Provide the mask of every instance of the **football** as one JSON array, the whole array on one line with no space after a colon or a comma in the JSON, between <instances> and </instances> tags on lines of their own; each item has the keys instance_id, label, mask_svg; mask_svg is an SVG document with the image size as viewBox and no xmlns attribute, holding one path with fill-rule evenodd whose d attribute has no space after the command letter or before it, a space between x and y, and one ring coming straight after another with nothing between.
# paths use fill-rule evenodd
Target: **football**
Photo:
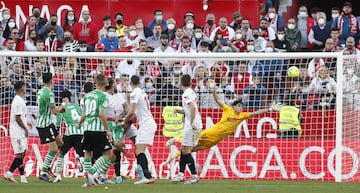
<instances>
[{"instance_id":1,"label":"football","mask_svg":"<svg viewBox=\"0 0 360 193\"><path fill-rule=\"evenodd\" d=\"M300 73L299 68L295 66L290 66L292 67L289 67L287 71L287 75L292 78L296 78L299 77Z\"/></svg>"}]
</instances>

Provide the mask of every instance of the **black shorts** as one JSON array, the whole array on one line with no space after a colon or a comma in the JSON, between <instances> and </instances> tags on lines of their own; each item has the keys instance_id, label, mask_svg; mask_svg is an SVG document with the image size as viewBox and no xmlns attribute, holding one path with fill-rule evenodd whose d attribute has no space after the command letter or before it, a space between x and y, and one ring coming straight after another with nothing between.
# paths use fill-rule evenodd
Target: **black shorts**
<instances>
[{"instance_id":1,"label":"black shorts","mask_svg":"<svg viewBox=\"0 0 360 193\"><path fill-rule=\"evenodd\" d=\"M89 131L85 131L84 134L83 141L82 139L83 149L90 152L102 153L108 150L112 149L112 147L107 138L106 133L107 132L99 132Z\"/></svg>"},{"instance_id":2,"label":"black shorts","mask_svg":"<svg viewBox=\"0 0 360 193\"><path fill-rule=\"evenodd\" d=\"M55 141L56 137L60 134L59 133L54 124L50 124L50 125L44 128L41 128L37 127L37 128L41 142L41 144L46 144Z\"/></svg>"},{"instance_id":3,"label":"black shorts","mask_svg":"<svg viewBox=\"0 0 360 193\"><path fill-rule=\"evenodd\" d=\"M71 135L69 136L65 136L63 137L63 141L64 143L62 147L61 145L60 151L65 155L69 150L69 149L73 147L78 155L80 156L78 157L84 157L84 153L83 148L81 141L82 141L83 135Z\"/></svg>"}]
</instances>

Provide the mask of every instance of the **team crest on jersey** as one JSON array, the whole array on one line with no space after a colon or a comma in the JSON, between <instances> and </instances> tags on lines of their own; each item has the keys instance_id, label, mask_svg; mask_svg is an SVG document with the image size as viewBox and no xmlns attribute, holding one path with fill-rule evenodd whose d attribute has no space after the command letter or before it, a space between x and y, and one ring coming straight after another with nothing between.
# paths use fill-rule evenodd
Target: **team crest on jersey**
<instances>
[{"instance_id":1,"label":"team crest on jersey","mask_svg":"<svg viewBox=\"0 0 360 193\"><path fill-rule=\"evenodd\" d=\"M103 105L106 107L107 105L108 107L108 101L104 101Z\"/></svg>"}]
</instances>

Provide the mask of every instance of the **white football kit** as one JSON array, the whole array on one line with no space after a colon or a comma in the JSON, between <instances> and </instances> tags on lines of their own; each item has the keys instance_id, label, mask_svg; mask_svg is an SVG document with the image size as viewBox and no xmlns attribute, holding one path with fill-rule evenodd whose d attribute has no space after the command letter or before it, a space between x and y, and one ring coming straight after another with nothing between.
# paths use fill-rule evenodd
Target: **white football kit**
<instances>
[{"instance_id":1,"label":"white football kit","mask_svg":"<svg viewBox=\"0 0 360 193\"><path fill-rule=\"evenodd\" d=\"M198 141L199 135L201 131L203 126L202 123L201 116L198 110L197 100L197 96L195 92L190 88L189 88L184 91L184 92L182 96L182 104L184 111L184 115L185 119L184 124L184 133L182 139L182 145L185 146L195 146ZM194 129L190 121L191 114L190 109L188 105L193 102L196 105L195 110L195 117L193 121L195 127Z\"/></svg>"},{"instance_id":2,"label":"white football kit","mask_svg":"<svg viewBox=\"0 0 360 193\"><path fill-rule=\"evenodd\" d=\"M23 98L18 95L16 95L12 102L11 106L10 117L10 136L13 149L15 154L17 154L22 153L26 151L28 147L27 139L25 135L25 131L16 121L16 115L20 115L22 122L26 125L27 120L26 119L26 114L27 110L26 106L25 101Z\"/></svg>"},{"instance_id":3,"label":"white football kit","mask_svg":"<svg viewBox=\"0 0 360 193\"><path fill-rule=\"evenodd\" d=\"M155 121L150 111L150 105L147 94L141 89L139 88L135 88L131 94L130 97L130 103L136 103L137 107L135 112L139 126L137 133L136 141L135 144L144 144L151 145L153 144L154 136L156 129L157 126Z\"/></svg>"}]
</instances>

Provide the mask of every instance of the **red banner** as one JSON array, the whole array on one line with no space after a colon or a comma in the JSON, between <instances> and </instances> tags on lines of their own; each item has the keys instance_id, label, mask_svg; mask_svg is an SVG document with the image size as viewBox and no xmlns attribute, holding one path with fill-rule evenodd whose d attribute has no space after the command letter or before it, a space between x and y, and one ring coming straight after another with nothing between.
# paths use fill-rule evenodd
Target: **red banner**
<instances>
[{"instance_id":1,"label":"red banner","mask_svg":"<svg viewBox=\"0 0 360 193\"><path fill-rule=\"evenodd\" d=\"M62 25L66 10L70 9L74 10L77 18L79 18L82 10L89 10L93 21L98 25L99 29L103 26L102 19L105 15L109 15L112 19L114 25L114 16L117 12L121 12L124 16L124 25L134 25L135 19L141 17L143 20L145 27L154 17L153 12L157 9L163 10L164 19L173 18L177 21L176 26L180 27L184 25L184 14L189 11L194 12L196 25L203 26L206 22L205 18L208 13L214 13L217 19L221 17L227 17L229 25L232 20L232 12L238 11L242 13L243 17L249 19L253 26L257 26L259 22L259 0L243 0L231 1L225 0L209 1L209 7L207 11L203 10L202 1L184 0L165 1L161 0L143 1L145 0L94 0L82 1L68 0L64 1L50 0L21 0L17 1L2 1L2 7L10 8L12 17L16 18L16 22L21 28L25 22L27 17L31 14L32 7L36 6L41 8L41 17L50 18L50 14L57 14L59 17L59 24ZM218 23L216 19L215 24L219 24Z\"/></svg>"},{"instance_id":2,"label":"red banner","mask_svg":"<svg viewBox=\"0 0 360 193\"><path fill-rule=\"evenodd\" d=\"M196 161L202 168L199 174L203 179L251 179L274 180L321 180L334 181L335 169L335 141L303 140L287 140L271 139L267 140L261 139L227 138L216 146L206 151L199 151L196 155ZM167 179L175 175L178 167L178 161L174 162L168 165L163 164L170 152L170 148L164 146L166 138L157 138L153 146L149 148L149 164L154 178ZM346 141L342 155L342 172L344 181L359 181L360 174L358 169L360 150L360 141ZM47 152L47 147L43 145L39 145L39 139L31 137L29 140L29 149L25 161L25 168L27 175L35 175L39 173L41 163ZM13 158L12 151L9 138L1 138L1 154L0 165L2 166L0 176L7 170L10 165ZM64 177L78 177L83 175L78 172L74 156L74 152L72 151L65 158ZM134 156L128 157L123 156L122 163L122 172L131 177L135 177L134 170L136 164ZM132 153L133 147L129 141L126 149ZM172 152L176 152L176 147L172 146ZM113 170L111 169L109 175L113 176Z\"/></svg>"}]
</instances>

